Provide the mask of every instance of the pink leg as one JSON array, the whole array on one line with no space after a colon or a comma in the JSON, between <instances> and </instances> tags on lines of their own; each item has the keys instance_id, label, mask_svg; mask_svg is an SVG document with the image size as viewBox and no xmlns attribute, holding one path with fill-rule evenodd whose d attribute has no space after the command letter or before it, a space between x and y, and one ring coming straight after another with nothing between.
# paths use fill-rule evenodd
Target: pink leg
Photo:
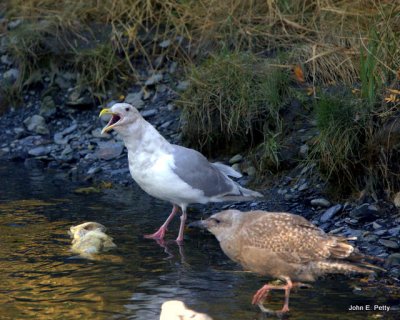
<instances>
[{"instance_id":1,"label":"pink leg","mask_svg":"<svg viewBox=\"0 0 400 320\"><path fill-rule=\"evenodd\" d=\"M185 225L186 219L187 218L186 207L182 207L182 214L180 218L181 222L180 223L179 233L177 238L176 240L179 244L182 243L184 238L183 237Z\"/></svg>"},{"instance_id":2,"label":"pink leg","mask_svg":"<svg viewBox=\"0 0 400 320\"><path fill-rule=\"evenodd\" d=\"M179 210L179 207L175 205L173 205L173 207L172 211L164 223L159 229L159 230L152 234L147 235L143 236L148 239L152 239L161 240L163 239L167 230L167 228L169 224L172 220L176 214Z\"/></svg>"},{"instance_id":3,"label":"pink leg","mask_svg":"<svg viewBox=\"0 0 400 320\"><path fill-rule=\"evenodd\" d=\"M289 310L289 300L290 290L297 284L293 284L289 277L285 277L286 283L287 281L286 285L276 286L267 284L257 291L253 298L252 303L253 304L258 304L260 307L267 296L270 290L285 290L285 298L283 307L281 311L283 313L288 312ZM265 310L269 311L271 310L266 309L263 307Z\"/></svg>"}]
</instances>

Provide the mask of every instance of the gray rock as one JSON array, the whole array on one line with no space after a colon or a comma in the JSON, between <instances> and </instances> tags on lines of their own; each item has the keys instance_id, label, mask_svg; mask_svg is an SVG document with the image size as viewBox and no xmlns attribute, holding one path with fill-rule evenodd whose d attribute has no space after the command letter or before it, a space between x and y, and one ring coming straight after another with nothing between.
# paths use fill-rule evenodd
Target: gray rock
<instances>
[{"instance_id":1,"label":"gray rock","mask_svg":"<svg viewBox=\"0 0 400 320\"><path fill-rule=\"evenodd\" d=\"M160 128L166 129L167 128L174 122L172 121L167 121L163 123L160 125Z\"/></svg>"},{"instance_id":2,"label":"gray rock","mask_svg":"<svg viewBox=\"0 0 400 320\"><path fill-rule=\"evenodd\" d=\"M232 165L232 168L236 171L240 173L241 173L240 165L237 163L236 163Z\"/></svg>"},{"instance_id":3,"label":"gray rock","mask_svg":"<svg viewBox=\"0 0 400 320\"><path fill-rule=\"evenodd\" d=\"M52 150L51 146L38 146L33 148L28 151L28 154L36 157L39 156L43 156L48 155L51 151Z\"/></svg>"},{"instance_id":4,"label":"gray rock","mask_svg":"<svg viewBox=\"0 0 400 320\"><path fill-rule=\"evenodd\" d=\"M59 133L55 133L53 137L55 143L60 145L64 145L68 144L69 140L70 140L69 137L65 137L65 139L60 131Z\"/></svg>"},{"instance_id":5,"label":"gray rock","mask_svg":"<svg viewBox=\"0 0 400 320\"><path fill-rule=\"evenodd\" d=\"M73 132L77 129L77 123L75 122L73 122L70 126L64 129L61 133L63 136L66 135L67 135Z\"/></svg>"},{"instance_id":6,"label":"gray rock","mask_svg":"<svg viewBox=\"0 0 400 320\"><path fill-rule=\"evenodd\" d=\"M0 59L1 63L5 65L9 65L8 66L12 65L12 61L8 55L6 54L4 55L2 55Z\"/></svg>"},{"instance_id":7,"label":"gray rock","mask_svg":"<svg viewBox=\"0 0 400 320\"><path fill-rule=\"evenodd\" d=\"M67 145L63 150L61 153L61 158L65 158L73 152L73 150L71 146L69 145Z\"/></svg>"},{"instance_id":8,"label":"gray rock","mask_svg":"<svg viewBox=\"0 0 400 320\"><path fill-rule=\"evenodd\" d=\"M16 82L19 77L20 73L18 69L16 68L11 68L3 73L3 79L9 83L12 84Z\"/></svg>"},{"instance_id":9,"label":"gray rock","mask_svg":"<svg viewBox=\"0 0 400 320\"><path fill-rule=\"evenodd\" d=\"M231 159L230 157L229 164L231 164L239 163L243 160L243 156L241 154L238 154L234 155Z\"/></svg>"},{"instance_id":10,"label":"gray rock","mask_svg":"<svg viewBox=\"0 0 400 320\"><path fill-rule=\"evenodd\" d=\"M341 211L343 207L341 204L337 204L337 205L331 207L324 212L320 219L321 222L323 223L327 221L332 219L337 213Z\"/></svg>"},{"instance_id":11,"label":"gray rock","mask_svg":"<svg viewBox=\"0 0 400 320\"><path fill-rule=\"evenodd\" d=\"M50 96L44 96L41 102L40 115L44 116L46 118L50 117L56 113L56 105L52 97Z\"/></svg>"},{"instance_id":12,"label":"gray rock","mask_svg":"<svg viewBox=\"0 0 400 320\"><path fill-rule=\"evenodd\" d=\"M17 19L10 21L8 24L9 31L10 30L12 30L16 28L21 25L21 24L23 20L21 19Z\"/></svg>"},{"instance_id":13,"label":"gray rock","mask_svg":"<svg viewBox=\"0 0 400 320\"><path fill-rule=\"evenodd\" d=\"M172 62L168 70L168 72L172 74L175 73L176 70L178 65L177 62L173 61L175 62Z\"/></svg>"},{"instance_id":14,"label":"gray rock","mask_svg":"<svg viewBox=\"0 0 400 320\"><path fill-rule=\"evenodd\" d=\"M255 176L257 172L255 168L256 167L250 166L245 169L247 170L243 170L251 177Z\"/></svg>"},{"instance_id":15,"label":"gray rock","mask_svg":"<svg viewBox=\"0 0 400 320\"><path fill-rule=\"evenodd\" d=\"M141 91L137 93L130 93L126 96L125 101L125 102L130 104L139 110L143 109L144 105L144 103L142 99L143 95L143 92Z\"/></svg>"},{"instance_id":16,"label":"gray rock","mask_svg":"<svg viewBox=\"0 0 400 320\"><path fill-rule=\"evenodd\" d=\"M34 115L31 117L26 118L23 122L28 130L39 134L48 134L49 132L49 130L46 125L45 120L42 116L38 115Z\"/></svg>"},{"instance_id":17,"label":"gray rock","mask_svg":"<svg viewBox=\"0 0 400 320\"><path fill-rule=\"evenodd\" d=\"M396 237L400 235L400 226L399 226L392 228L388 230L388 231L390 235Z\"/></svg>"},{"instance_id":18,"label":"gray rock","mask_svg":"<svg viewBox=\"0 0 400 320\"><path fill-rule=\"evenodd\" d=\"M188 86L189 88L190 82L186 80L187 81L180 81L177 86L176 89L179 91L183 91L187 90Z\"/></svg>"},{"instance_id":19,"label":"gray rock","mask_svg":"<svg viewBox=\"0 0 400 320\"><path fill-rule=\"evenodd\" d=\"M16 127L14 128L13 129L14 133L16 134L17 138L24 134L26 132L24 128L20 127Z\"/></svg>"},{"instance_id":20,"label":"gray rock","mask_svg":"<svg viewBox=\"0 0 400 320\"><path fill-rule=\"evenodd\" d=\"M378 239L378 236L373 234L369 234L364 237L363 238L364 241L371 242L375 243Z\"/></svg>"},{"instance_id":21,"label":"gray rock","mask_svg":"<svg viewBox=\"0 0 400 320\"><path fill-rule=\"evenodd\" d=\"M359 229L355 229L349 228L343 232L346 236L350 237L354 237L358 238L362 235L364 231Z\"/></svg>"},{"instance_id":22,"label":"gray rock","mask_svg":"<svg viewBox=\"0 0 400 320\"><path fill-rule=\"evenodd\" d=\"M308 187L309 187L307 182L306 182L302 184L298 187L299 192L300 191L304 191L308 189Z\"/></svg>"},{"instance_id":23,"label":"gray rock","mask_svg":"<svg viewBox=\"0 0 400 320\"><path fill-rule=\"evenodd\" d=\"M109 160L113 159L121 155L122 152L124 147L123 143L122 143L110 141L108 142L99 142L98 144L99 148L96 152L96 157L100 159Z\"/></svg>"},{"instance_id":24,"label":"gray rock","mask_svg":"<svg viewBox=\"0 0 400 320\"><path fill-rule=\"evenodd\" d=\"M87 172L88 175L92 175L101 171L102 169L103 168L96 166L92 166L94 167L89 168Z\"/></svg>"},{"instance_id":25,"label":"gray rock","mask_svg":"<svg viewBox=\"0 0 400 320\"><path fill-rule=\"evenodd\" d=\"M336 234L340 232L343 232L341 231L345 228L342 226L340 227L339 227L330 231L329 233L332 234Z\"/></svg>"},{"instance_id":26,"label":"gray rock","mask_svg":"<svg viewBox=\"0 0 400 320\"><path fill-rule=\"evenodd\" d=\"M109 172L111 176L120 175L129 175L129 168L120 168L122 169L118 169L112 170Z\"/></svg>"},{"instance_id":27,"label":"gray rock","mask_svg":"<svg viewBox=\"0 0 400 320\"><path fill-rule=\"evenodd\" d=\"M156 89L157 93L163 93L167 91L168 89L168 87L164 84L160 84L158 85L157 85Z\"/></svg>"},{"instance_id":28,"label":"gray rock","mask_svg":"<svg viewBox=\"0 0 400 320\"><path fill-rule=\"evenodd\" d=\"M376 222L373 222L372 225L373 229L377 230L378 229L382 228L382 226Z\"/></svg>"},{"instance_id":29,"label":"gray rock","mask_svg":"<svg viewBox=\"0 0 400 320\"><path fill-rule=\"evenodd\" d=\"M145 86L149 86L154 85L158 83L163 79L163 75L160 73L155 73L152 75L146 80L145 85Z\"/></svg>"},{"instance_id":30,"label":"gray rock","mask_svg":"<svg viewBox=\"0 0 400 320\"><path fill-rule=\"evenodd\" d=\"M284 198L286 201L290 201L295 199L297 198L296 196L292 194L286 193L285 195L284 193Z\"/></svg>"},{"instance_id":31,"label":"gray rock","mask_svg":"<svg viewBox=\"0 0 400 320\"><path fill-rule=\"evenodd\" d=\"M159 43L159 47L164 48L166 48L170 46L171 42L171 40L167 39Z\"/></svg>"},{"instance_id":32,"label":"gray rock","mask_svg":"<svg viewBox=\"0 0 400 320\"><path fill-rule=\"evenodd\" d=\"M72 84L70 80L65 78L63 75L57 75L55 79L55 84L57 84L60 89L67 89L71 88Z\"/></svg>"},{"instance_id":33,"label":"gray rock","mask_svg":"<svg viewBox=\"0 0 400 320\"><path fill-rule=\"evenodd\" d=\"M68 135L77 129L77 123L74 122L72 125L64 129L63 131L55 133L53 137L54 141L56 144L65 145L74 137L72 136L68 136Z\"/></svg>"},{"instance_id":34,"label":"gray rock","mask_svg":"<svg viewBox=\"0 0 400 320\"><path fill-rule=\"evenodd\" d=\"M393 253L387 258L386 263L387 266L399 266L400 264L400 253Z\"/></svg>"},{"instance_id":35,"label":"gray rock","mask_svg":"<svg viewBox=\"0 0 400 320\"><path fill-rule=\"evenodd\" d=\"M299 151L300 155L302 158L306 158L307 155L309 151L309 146L307 144L303 144L300 148Z\"/></svg>"},{"instance_id":36,"label":"gray rock","mask_svg":"<svg viewBox=\"0 0 400 320\"><path fill-rule=\"evenodd\" d=\"M374 234L378 236L381 236L385 234L386 232L387 234L387 230L383 229L378 230L374 231Z\"/></svg>"},{"instance_id":37,"label":"gray rock","mask_svg":"<svg viewBox=\"0 0 400 320\"><path fill-rule=\"evenodd\" d=\"M156 110L158 109L148 109L150 110L145 110L141 112L140 112L143 117L146 118L156 115L158 111Z\"/></svg>"},{"instance_id":38,"label":"gray rock","mask_svg":"<svg viewBox=\"0 0 400 320\"><path fill-rule=\"evenodd\" d=\"M74 88L69 91L68 96L66 103L68 106L73 107L86 107L93 106L94 102L91 95L89 90L85 89L80 89L77 87Z\"/></svg>"},{"instance_id":39,"label":"gray rock","mask_svg":"<svg viewBox=\"0 0 400 320\"><path fill-rule=\"evenodd\" d=\"M110 139L112 136L111 134L107 133L105 133L101 134L101 129L99 128L97 128L91 131L91 135L95 138L106 138Z\"/></svg>"},{"instance_id":40,"label":"gray rock","mask_svg":"<svg viewBox=\"0 0 400 320\"><path fill-rule=\"evenodd\" d=\"M312 206L319 207L324 207L326 208L330 206L331 204L327 199L321 198L315 198L317 199L312 199L310 203L311 203Z\"/></svg>"},{"instance_id":41,"label":"gray rock","mask_svg":"<svg viewBox=\"0 0 400 320\"><path fill-rule=\"evenodd\" d=\"M357 207L350 212L350 217L357 219L361 222L371 221L376 219L379 215L379 211L377 207L376 206L366 203Z\"/></svg>"},{"instance_id":42,"label":"gray rock","mask_svg":"<svg viewBox=\"0 0 400 320\"><path fill-rule=\"evenodd\" d=\"M379 239L378 242L382 245L388 248L394 249L398 249L399 248L399 244L395 241L386 239Z\"/></svg>"}]
</instances>

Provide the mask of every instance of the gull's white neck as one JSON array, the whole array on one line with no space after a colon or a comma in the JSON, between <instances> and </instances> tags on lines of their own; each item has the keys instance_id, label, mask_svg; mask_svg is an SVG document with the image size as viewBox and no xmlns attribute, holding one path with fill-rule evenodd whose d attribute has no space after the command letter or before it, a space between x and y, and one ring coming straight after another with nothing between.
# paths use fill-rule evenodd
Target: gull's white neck
<instances>
[{"instance_id":1,"label":"gull's white neck","mask_svg":"<svg viewBox=\"0 0 400 320\"><path fill-rule=\"evenodd\" d=\"M169 149L170 145L168 141L150 124L142 118L143 119L138 119L134 122L123 128L119 128L118 132L122 138L126 147L127 147L129 153L133 155L140 152L144 152L165 151Z\"/></svg>"}]
</instances>

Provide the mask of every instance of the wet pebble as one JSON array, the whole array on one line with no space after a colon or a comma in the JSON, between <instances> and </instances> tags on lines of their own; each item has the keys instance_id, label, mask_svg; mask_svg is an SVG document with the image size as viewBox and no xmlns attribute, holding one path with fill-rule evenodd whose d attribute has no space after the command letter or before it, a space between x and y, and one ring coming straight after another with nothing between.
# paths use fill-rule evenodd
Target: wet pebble
<instances>
[{"instance_id":1,"label":"wet pebble","mask_svg":"<svg viewBox=\"0 0 400 320\"><path fill-rule=\"evenodd\" d=\"M23 122L26 127L29 131L44 135L49 133L49 129L47 127L44 117L43 117L39 115L33 115L33 116L26 118Z\"/></svg>"},{"instance_id":2,"label":"wet pebble","mask_svg":"<svg viewBox=\"0 0 400 320\"><path fill-rule=\"evenodd\" d=\"M391 236L395 236L396 237L400 235L400 226L398 226L393 228L392 228L388 230L388 232Z\"/></svg>"},{"instance_id":3,"label":"wet pebble","mask_svg":"<svg viewBox=\"0 0 400 320\"><path fill-rule=\"evenodd\" d=\"M125 102L130 104L139 110L143 109L144 107L144 103L142 99L143 95L143 93L141 90L140 92L134 93L130 93L126 96L125 101Z\"/></svg>"},{"instance_id":4,"label":"wet pebble","mask_svg":"<svg viewBox=\"0 0 400 320\"><path fill-rule=\"evenodd\" d=\"M386 263L389 266L399 266L400 264L400 253L393 253L387 258Z\"/></svg>"},{"instance_id":5,"label":"wet pebble","mask_svg":"<svg viewBox=\"0 0 400 320\"><path fill-rule=\"evenodd\" d=\"M386 239L379 239L378 242L382 245L388 248L394 249L398 249L399 248L399 244L395 241Z\"/></svg>"},{"instance_id":6,"label":"wet pebble","mask_svg":"<svg viewBox=\"0 0 400 320\"><path fill-rule=\"evenodd\" d=\"M366 203L359 206L357 207L350 212L349 216L352 218L357 219L361 222L371 221L375 219L379 216L379 212L378 208L374 205L371 205L367 203Z\"/></svg>"},{"instance_id":7,"label":"wet pebble","mask_svg":"<svg viewBox=\"0 0 400 320\"><path fill-rule=\"evenodd\" d=\"M141 112L141 114L144 118L148 118L153 116L157 114L157 109L148 109L150 110L145 110Z\"/></svg>"},{"instance_id":8,"label":"wet pebble","mask_svg":"<svg viewBox=\"0 0 400 320\"><path fill-rule=\"evenodd\" d=\"M111 141L107 142L99 142L98 147L99 145L99 148L95 154L98 159L109 160L113 159L117 157L122 153L124 146L122 143Z\"/></svg>"},{"instance_id":9,"label":"wet pebble","mask_svg":"<svg viewBox=\"0 0 400 320\"><path fill-rule=\"evenodd\" d=\"M332 219L337 213L341 211L343 207L341 204L336 204L338 205L333 206L326 210L322 216L321 216L320 220L321 222L325 222Z\"/></svg>"},{"instance_id":10,"label":"wet pebble","mask_svg":"<svg viewBox=\"0 0 400 320\"><path fill-rule=\"evenodd\" d=\"M148 86L154 85L160 82L163 78L162 74L160 73L156 73L152 75L145 81L145 85Z\"/></svg>"},{"instance_id":11,"label":"wet pebble","mask_svg":"<svg viewBox=\"0 0 400 320\"><path fill-rule=\"evenodd\" d=\"M312 199L310 203L311 203L312 206L319 207L324 207L326 208L330 206L332 204L329 201L324 198L315 198L317 199Z\"/></svg>"},{"instance_id":12,"label":"wet pebble","mask_svg":"<svg viewBox=\"0 0 400 320\"><path fill-rule=\"evenodd\" d=\"M49 146L40 146L33 148L28 151L28 154L35 157L40 156L48 155L52 150L53 149Z\"/></svg>"}]
</instances>

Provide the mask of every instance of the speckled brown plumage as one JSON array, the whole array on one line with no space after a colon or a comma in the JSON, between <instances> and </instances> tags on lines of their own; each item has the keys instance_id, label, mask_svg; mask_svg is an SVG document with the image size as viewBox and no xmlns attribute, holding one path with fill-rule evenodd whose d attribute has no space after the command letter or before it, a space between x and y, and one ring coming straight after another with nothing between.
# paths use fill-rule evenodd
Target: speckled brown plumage
<instances>
[{"instance_id":1,"label":"speckled brown plumage","mask_svg":"<svg viewBox=\"0 0 400 320\"><path fill-rule=\"evenodd\" d=\"M285 290L285 302L282 312L288 311L289 290L296 284L291 281L313 281L319 276L330 273L372 273L373 266L362 261L365 257L345 238L327 234L301 216L288 213L259 211L241 212L237 210L227 210L216 214L205 220L193 224L207 229L216 236L225 254L233 260L241 264L244 269L257 273L286 281L286 285L280 286L272 286L267 284L256 293L252 303L261 305L270 289L280 289Z\"/></svg>"}]
</instances>

